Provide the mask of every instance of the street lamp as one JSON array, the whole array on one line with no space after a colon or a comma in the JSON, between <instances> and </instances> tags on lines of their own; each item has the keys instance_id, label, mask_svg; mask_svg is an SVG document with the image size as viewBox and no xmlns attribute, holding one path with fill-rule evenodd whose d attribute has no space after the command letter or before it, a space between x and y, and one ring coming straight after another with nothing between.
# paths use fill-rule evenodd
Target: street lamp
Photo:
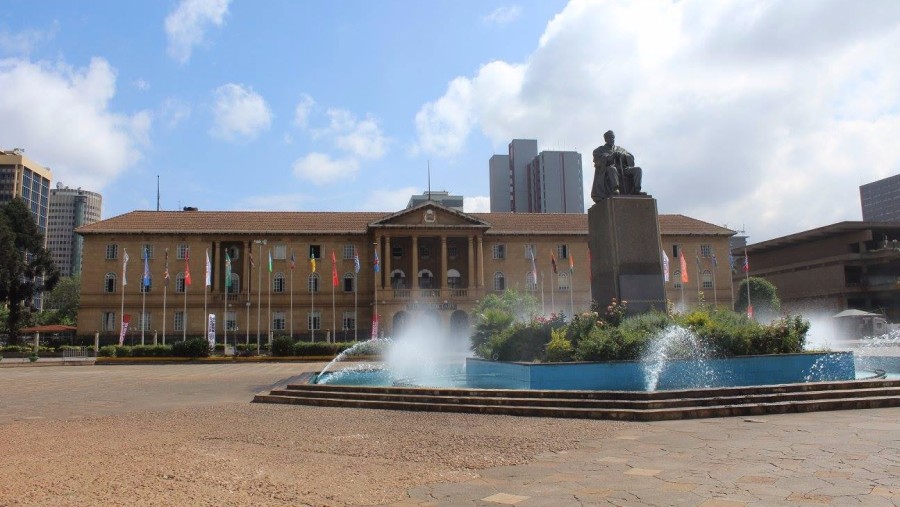
<instances>
[{"instance_id":1,"label":"street lamp","mask_svg":"<svg viewBox=\"0 0 900 507\"><path fill-rule=\"evenodd\" d=\"M261 292L262 258L261 251L262 245L267 244L267 240L264 239L260 240L254 240L254 244L259 245L258 252L258 258L260 262L260 265L258 277L258 296ZM259 297L257 307L258 307L257 318L257 355L260 355L260 342L261 320L261 297Z\"/></svg>"}]
</instances>

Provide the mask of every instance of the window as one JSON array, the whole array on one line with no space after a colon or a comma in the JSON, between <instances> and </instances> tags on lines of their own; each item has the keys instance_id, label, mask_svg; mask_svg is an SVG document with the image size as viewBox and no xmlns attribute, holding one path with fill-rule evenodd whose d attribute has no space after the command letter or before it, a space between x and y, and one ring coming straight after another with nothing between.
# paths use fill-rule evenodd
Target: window
<instances>
[{"instance_id":1,"label":"window","mask_svg":"<svg viewBox=\"0 0 900 507\"><path fill-rule=\"evenodd\" d=\"M274 274L273 281L273 293L283 293L285 290L285 278L284 273L280 272Z\"/></svg>"},{"instance_id":2,"label":"window","mask_svg":"<svg viewBox=\"0 0 900 507\"><path fill-rule=\"evenodd\" d=\"M392 249L392 257L395 259L401 259L403 256L403 247L399 246L393 246Z\"/></svg>"},{"instance_id":3,"label":"window","mask_svg":"<svg viewBox=\"0 0 900 507\"><path fill-rule=\"evenodd\" d=\"M183 272L181 272L176 275L175 280L175 293L185 293L185 276Z\"/></svg>"},{"instance_id":4,"label":"window","mask_svg":"<svg viewBox=\"0 0 900 507\"><path fill-rule=\"evenodd\" d=\"M141 315L140 330L145 331L151 331L151 312L143 312Z\"/></svg>"},{"instance_id":5,"label":"window","mask_svg":"<svg viewBox=\"0 0 900 507\"><path fill-rule=\"evenodd\" d=\"M231 285L228 289L228 294L236 294L240 293L240 276L235 273L231 273Z\"/></svg>"},{"instance_id":6,"label":"window","mask_svg":"<svg viewBox=\"0 0 900 507\"><path fill-rule=\"evenodd\" d=\"M237 331L236 316L236 312L232 311L228 311L226 314L226 329L229 331Z\"/></svg>"},{"instance_id":7,"label":"window","mask_svg":"<svg viewBox=\"0 0 900 507\"><path fill-rule=\"evenodd\" d=\"M107 273L105 277L104 284L104 292L109 293L114 293L116 290L116 274L112 273Z\"/></svg>"},{"instance_id":8,"label":"window","mask_svg":"<svg viewBox=\"0 0 900 507\"><path fill-rule=\"evenodd\" d=\"M273 312L273 319L272 326L273 330L281 331L285 330L285 325L286 321L285 316L285 312L281 311Z\"/></svg>"},{"instance_id":9,"label":"window","mask_svg":"<svg viewBox=\"0 0 900 507\"><path fill-rule=\"evenodd\" d=\"M707 289L713 289L713 279L712 274L708 269L702 272L701 278L702 288Z\"/></svg>"},{"instance_id":10,"label":"window","mask_svg":"<svg viewBox=\"0 0 900 507\"><path fill-rule=\"evenodd\" d=\"M142 247L141 254L141 258L142 260L147 259L152 259L153 257L153 245L149 244L143 244Z\"/></svg>"},{"instance_id":11,"label":"window","mask_svg":"<svg viewBox=\"0 0 900 507\"><path fill-rule=\"evenodd\" d=\"M529 271L526 275L525 286L526 286L526 290L533 291L537 290L537 281L534 276L533 272Z\"/></svg>"},{"instance_id":12,"label":"window","mask_svg":"<svg viewBox=\"0 0 900 507\"><path fill-rule=\"evenodd\" d=\"M567 259L569 254L567 245L565 244L561 244L557 246L557 257L560 259Z\"/></svg>"},{"instance_id":13,"label":"window","mask_svg":"<svg viewBox=\"0 0 900 507\"><path fill-rule=\"evenodd\" d=\"M354 330L356 327L356 320L354 312L344 311L342 318L342 329L346 331L347 330Z\"/></svg>"},{"instance_id":14,"label":"window","mask_svg":"<svg viewBox=\"0 0 900 507\"><path fill-rule=\"evenodd\" d=\"M492 249L493 255L493 259L505 259L505 245L501 244L493 245Z\"/></svg>"},{"instance_id":15,"label":"window","mask_svg":"<svg viewBox=\"0 0 900 507\"><path fill-rule=\"evenodd\" d=\"M681 246L677 244L674 244L672 248L673 255L673 259L678 259L681 251Z\"/></svg>"},{"instance_id":16,"label":"window","mask_svg":"<svg viewBox=\"0 0 900 507\"><path fill-rule=\"evenodd\" d=\"M106 247L106 260L113 260L118 258L118 244L108 244Z\"/></svg>"},{"instance_id":17,"label":"window","mask_svg":"<svg viewBox=\"0 0 900 507\"><path fill-rule=\"evenodd\" d=\"M712 249L711 245L707 244L702 244L704 245L700 245L700 256L706 258L707 258L711 257L712 253Z\"/></svg>"},{"instance_id":18,"label":"window","mask_svg":"<svg viewBox=\"0 0 900 507\"><path fill-rule=\"evenodd\" d=\"M354 245L347 244L349 245L344 245L343 250L343 260L354 260L356 251Z\"/></svg>"},{"instance_id":19,"label":"window","mask_svg":"<svg viewBox=\"0 0 900 507\"><path fill-rule=\"evenodd\" d=\"M309 330L321 330L321 313L318 311L308 312L308 326Z\"/></svg>"},{"instance_id":20,"label":"window","mask_svg":"<svg viewBox=\"0 0 900 507\"><path fill-rule=\"evenodd\" d=\"M461 284L461 275L459 271L455 269L449 269L447 273L448 287L453 289L460 288Z\"/></svg>"},{"instance_id":21,"label":"window","mask_svg":"<svg viewBox=\"0 0 900 507\"><path fill-rule=\"evenodd\" d=\"M570 287L570 283L569 274L561 271L558 275L558 287L560 290L564 290L568 291Z\"/></svg>"},{"instance_id":22,"label":"window","mask_svg":"<svg viewBox=\"0 0 900 507\"><path fill-rule=\"evenodd\" d=\"M423 246L419 246L419 257L422 259L426 259L424 260L430 259L430 248L427 246L421 245Z\"/></svg>"},{"instance_id":23,"label":"window","mask_svg":"<svg viewBox=\"0 0 900 507\"><path fill-rule=\"evenodd\" d=\"M355 284L355 277L354 273L345 273L343 277L343 292L354 292Z\"/></svg>"},{"instance_id":24,"label":"window","mask_svg":"<svg viewBox=\"0 0 900 507\"><path fill-rule=\"evenodd\" d=\"M505 280L504 276L502 272L496 272L493 277L493 287L495 291L501 291L505 290Z\"/></svg>"},{"instance_id":25,"label":"window","mask_svg":"<svg viewBox=\"0 0 900 507\"><path fill-rule=\"evenodd\" d=\"M681 276L681 272L680 270L676 270L673 274L673 287L677 289L682 287Z\"/></svg>"},{"instance_id":26,"label":"window","mask_svg":"<svg viewBox=\"0 0 900 507\"><path fill-rule=\"evenodd\" d=\"M176 248L176 259L183 260L187 257L188 253L188 245L185 243L179 243Z\"/></svg>"},{"instance_id":27,"label":"window","mask_svg":"<svg viewBox=\"0 0 900 507\"><path fill-rule=\"evenodd\" d=\"M174 331L185 331L185 315L183 311L175 311L174 314Z\"/></svg>"},{"instance_id":28,"label":"window","mask_svg":"<svg viewBox=\"0 0 900 507\"><path fill-rule=\"evenodd\" d=\"M433 287L433 280L434 280L432 272L426 269L419 271L418 281L418 285L420 289L429 289Z\"/></svg>"},{"instance_id":29,"label":"window","mask_svg":"<svg viewBox=\"0 0 900 507\"><path fill-rule=\"evenodd\" d=\"M102 315L101 330L105 332L111 332L116 330L117 326L115 312L103 312Z\"/></svg>"},{"instance_id":30,"label":"window","mask_svg":"<svg viewBox=\"0 0 900 507\"><path fill-rule=\"evenodd\" d=\"M448 244L447 250L449 259L454 260L458 258L459 254L458 250L458 246L455 244Z\"/></svg>"},{"instance_id":31,"label":"window","mask_svg":"<svg viewBox=\"0 0 900 507\"><path fill-rule=\"evenodd\" d=\"M310 245L309 248L309 258L321 259L321 245Z\"/></svg>"},{"instance_id":32,"label":"window","mask_svg":"<svg viewBox=\"0 0 900 507\"><path fill-rule=\"evenodd\" d=\"M394 289L402 289L406 288L405 274L402 270L396 269L391 274L391 287Z\"/></svg>"},{"instance_id":33,"label":"window","mask_svg":"<svg viewBox=\"0 0 900 507\"><path fill-rule=\"evenodd\" d=\"M308 282L308 291L311 293L317 293L319 290L319 277L318 273L313 273L309 275Z\"/></svg>"},{"instance_id":34,"label":"window","mask_svg":"<svg viewBox=\"0 0 900 507\"><path fill-rule=\"evenodd\" d=\"M286 260L286 245L282 243L274 245L273 257L277 260Z\"/></svg>"}]
</instances>

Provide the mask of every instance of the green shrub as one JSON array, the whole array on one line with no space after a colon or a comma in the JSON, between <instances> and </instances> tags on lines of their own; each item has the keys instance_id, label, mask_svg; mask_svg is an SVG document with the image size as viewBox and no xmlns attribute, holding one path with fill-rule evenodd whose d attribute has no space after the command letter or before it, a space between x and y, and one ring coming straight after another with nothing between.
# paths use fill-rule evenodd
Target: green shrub
<instances>
[{"instance_id":1,"label":"green shrub","mask_svg":"<svg viewBox=\"0 0 900 507\"><path fill-rule=\"evenodd\" d=\"M115 345L115 357L131 357L131 353L132 347L130 346L123 346Z\"/></svg>"},{"instance_id":2,"label":"green shrub","mask_svg":"<svg viewBox=\"0 0 900 507\"><path fill-rule=\"evenodd\" d=\"M116 350L117 346L113 345L106 345L108 346L103 346L99 348L98 355L100 357L116 357Z\"/></svg>"},{"instance_id":3,"label":"green shrub","mask_svg":"<svg viewBox=\"0 0 900 507\"><path fill-rule=\"evenodd\" d=\"M177 342L172 345L172 355L178 357L189 357L193 358L200 357L208 357L210 353L209 341L201 337L197 338L190 338L185 341Z\"/></svg>"},{"instance_id":4,"label":"green shrub","mask_svg":"<svg viewBox=\"0 0 900 507\"><path fill-rule=\"evenodd\" d=\"M172 356L172 346L166 345L140 345L131 347L131 357L163 357Z\"/></svg>"},{"instance_id":5,"label":"green shrub","mask_svg":"<svg viewBox=\"0 0 900 507\"><path fill-rule=\"evenodd\" d=\"M294 346L295 342L292 338L284 336L274 337L272 344L272 356L290 356L295 355Z\"/></svg>"},{"instance_id":6,"label":"green shrub","mask_svg":"<svg viewBox=\"0 0 900 507\"><path fill-rule=\"evenodd\" d=\"M573 356L573 348L572 344L565 336L565 331L561 330L551 330L551 340L547 345L545 359L550 362L564 362L571 361Z\"/></svg>"},{"instance_id":7,"label":"green shrub","mask_svg":"<svg viewBox=\"0 0 900 507\"><path fill-rule=\"evenodd\" d=\"M338 342L334 343L322 342L301 342L294 343L294 355L299 356L335 356L356 344L352 342ZM365 355L365 352L360 352L361 355Z\"/></svg>"}]
</instances>

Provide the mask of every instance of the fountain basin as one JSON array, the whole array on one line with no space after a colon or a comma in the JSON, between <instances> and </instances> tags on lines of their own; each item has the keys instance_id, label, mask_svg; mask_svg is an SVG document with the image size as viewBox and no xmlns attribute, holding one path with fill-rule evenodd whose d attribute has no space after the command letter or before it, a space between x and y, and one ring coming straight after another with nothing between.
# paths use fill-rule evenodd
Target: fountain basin
<instances>
[{"instance_id":1,"label":"fountain basin","mask_svg":"<svg viewBox=\"0 0 900 507\"><path fill-rule=\"evenodd\" d=\"M693 360L670 360L659 374L655 389L664 390L711 387L748 386L825 381L855 380L856 376L853 352L829 352L747 356L704 360L701 368ZM469 357L466 361L466 386L476 388L547 390L594 390L639 391L649 390L646 365L639 361L592 362L574 363L522 363L490 361Z\"/></svg>"}]
</instances>

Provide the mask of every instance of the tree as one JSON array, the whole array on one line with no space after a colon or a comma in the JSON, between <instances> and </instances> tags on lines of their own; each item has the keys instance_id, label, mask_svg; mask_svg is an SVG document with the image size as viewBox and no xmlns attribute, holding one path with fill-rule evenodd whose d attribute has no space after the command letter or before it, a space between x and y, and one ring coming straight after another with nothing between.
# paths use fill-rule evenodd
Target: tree
<instances>
[{"instance_id":1,"label":"tree","mask_svg":"<svg viewBox=\"0 0 900 507\"><path fill-rule=\"evenodd\" d=\"M58 284L52 289L46 297L44 306L46 310L42 313L41 320L47 324L53 324L74 325L77 321L77 315L80 298L80 275L76 275L71 277L64 277L60 279Z\"/></svg>"},{"instance_id":2,"label":"tree","mask_svg":"<svg viewBox=\"0 0 900 507\"><path fill-rule=\"evenodd\" d=\"M748 305L747 300L747 285L749 281L750 293L750 298L754 311L754 317L758 320L764 322L770 321L780 316L781 312L781 302L777 295L777 288L770 282L762 278L755 277L751 277L742 281L739 285L737 297L735 304L735 312L746 314Z\"/></svg>"},{"instance_id":3,"label":"tree","mask_svg":"<svg viewBox=\"0 0 900 507\"><path fill-rule=\"evenodd\" d=\"M9 313L5 324L10 343L17 342L20 328L30 320L35 295L54 288L59 278L59 273L53 262L49 251L43 247L45 237L39 232L33 217L24 200L17 198L12 200L0 209L0 278L0 303L8 304Z\"/></svg>"}]
</instances>

